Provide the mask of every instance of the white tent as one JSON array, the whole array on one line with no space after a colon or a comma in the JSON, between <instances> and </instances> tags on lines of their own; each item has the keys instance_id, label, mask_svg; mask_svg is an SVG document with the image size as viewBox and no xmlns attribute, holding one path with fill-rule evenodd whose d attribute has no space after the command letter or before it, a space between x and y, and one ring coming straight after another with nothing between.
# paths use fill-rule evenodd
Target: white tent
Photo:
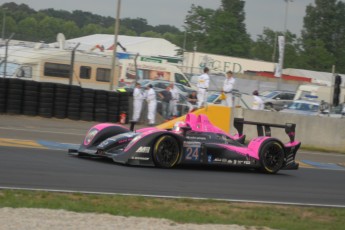
<instances>
[{"instance_id":1,"label":"white tent","mask_svg":"<svg viewBox=\"0 0 345 230\"><path fill-rule=\"evenodd\" d=\"M164 39L160 38L138 37L132 36L118 35L118 42L124 47L125 47L127 52L135 54L138 53L142 56L168 56L172 57L177 56L177 50L181 48ZM66 46L70 48L76 46L77 43L81 43L77 50L83 50L88 51L93 49L97 46L98 47L104 47L105 52L112 52L114 41L114 35L104 34L95 34L92 35L66 40ZM119 46L116 51L123 52L123 50Z\"/></svg>"}]
</instances>

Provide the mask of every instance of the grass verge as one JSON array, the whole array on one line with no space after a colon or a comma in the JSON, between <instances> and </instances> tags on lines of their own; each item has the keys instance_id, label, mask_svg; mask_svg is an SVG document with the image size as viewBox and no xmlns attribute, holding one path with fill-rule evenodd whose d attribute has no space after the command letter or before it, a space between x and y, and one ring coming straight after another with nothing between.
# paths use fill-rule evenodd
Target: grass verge
<instances>
[{"instance_id":1,"label":"grass verge","mask_svg":"<svg viewBox=\"0 0 345 230\"><path fill-rule=\"evenodd\" d=\"M296 230L301 229L312 229L316 230L320 229L342 229L345 225L345 209L341 208L325 208L294 206L270 205L244 203L224 202L208 200L174 199L149 198L141 197L113 195L91 195L75 193L60 193L33 191L11 190L0 190L0 208L5 207L20 208L35 208L60 209L82 213L86 212L99 213L104 213L121 216L132 216L141 217L164 218L180 223L213 224L235 224L247 226L268 227L275 229L291 229Z\"/></svg>"}]
</instances>

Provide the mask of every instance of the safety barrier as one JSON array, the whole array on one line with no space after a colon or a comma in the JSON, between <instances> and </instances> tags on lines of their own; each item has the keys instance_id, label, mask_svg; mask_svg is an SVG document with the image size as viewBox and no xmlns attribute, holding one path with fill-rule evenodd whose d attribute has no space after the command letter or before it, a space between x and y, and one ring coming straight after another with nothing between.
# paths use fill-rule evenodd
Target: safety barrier
<instances>
[{"instance_id":1,"label":"safety barrier","mask_svg":"<svg viewBox=\"0 0 345 230\"><path fill-rule=\"evenodd\" d=\"M126 123L128 123L129 106L130 94L126 92L107 91L103 90L97 90L86 88L82 88L78 86L47 82L40 82L17 79L0 78L0 113L13 114L20 114L32 116L40 116L49 118L53 117L62 119L66 118L74 120L96 121L103 122L119 122L120 114L126 113Z\"/></svg>"}]
</instances>

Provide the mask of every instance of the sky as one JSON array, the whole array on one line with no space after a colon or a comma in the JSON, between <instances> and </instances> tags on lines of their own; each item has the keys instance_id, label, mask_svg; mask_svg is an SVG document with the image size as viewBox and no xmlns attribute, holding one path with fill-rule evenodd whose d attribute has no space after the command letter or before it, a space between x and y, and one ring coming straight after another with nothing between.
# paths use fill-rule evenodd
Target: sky
<instances>
[{"instance_id":1,"label":"sky","mask_svg":"<svg viewBox=\"0 0 345 230\"><path fill-rule=\"evenodd\" d=\"M286 21L286 29L299 36L303 27L303 18L305 15L306 6L310 4L314 4L314 0L245 0L245 9L246 18L245 22L248 32L255 41L258 34L262 34L265 27L269 28L275 31L284 31ZM183 30L183 23L188 12L193 4L207 8L215 9L220 8L221 0L121 0L120 14L120 18L142 18L146 19L149 25L171 25ZM18 4L23 3L36 10L51 8L58 10L66 10L71 12L74 10L81 10L104 16L116 17L118 0L101 0L97 1L93 0L0 0L0 5L9 2L14 2Z\"/></svg>"}]
</instances>

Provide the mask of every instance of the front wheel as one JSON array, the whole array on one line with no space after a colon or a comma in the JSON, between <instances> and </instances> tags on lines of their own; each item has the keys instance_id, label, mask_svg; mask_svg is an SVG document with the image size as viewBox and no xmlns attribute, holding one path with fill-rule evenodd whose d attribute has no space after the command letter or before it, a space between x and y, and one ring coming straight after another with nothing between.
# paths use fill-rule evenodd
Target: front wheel
<instances>
[{"instance_id":1,"label":"front wheel","mask_svg":"<svg viewBox=\"0 0 345 230\"><path fill-rule=\"evenodd\" d=\"M266 104L265 105L265 109L268 110L273 110L273 105L270 103Z\"/></svg>"},{"instance_id":2,"label":"front wheel","mask_svg":"<svg viewBox=\"0 0 345 230\"><path fill-rule=\"evenodd\" d=\"M180 150L179 145L177 141L174 137L168 135L164 135L159 138L154 145L153 158L155 165L159 167L166 168L170 168L176 165L179 159L180 155Z\"/></svg>"},{"instance_id":3,"label":"front wheel","mask_svg":"<svg viewBox=\"0 0 345 230\"><path fill-rule=\"evenodd\" d=\"M264 144L260 150L260 156L261 170L266 173L273 174L279 171L283 164L284 160L284 151L282 145L278 142L273 140Z\"/></svg>"}]
</instances>

